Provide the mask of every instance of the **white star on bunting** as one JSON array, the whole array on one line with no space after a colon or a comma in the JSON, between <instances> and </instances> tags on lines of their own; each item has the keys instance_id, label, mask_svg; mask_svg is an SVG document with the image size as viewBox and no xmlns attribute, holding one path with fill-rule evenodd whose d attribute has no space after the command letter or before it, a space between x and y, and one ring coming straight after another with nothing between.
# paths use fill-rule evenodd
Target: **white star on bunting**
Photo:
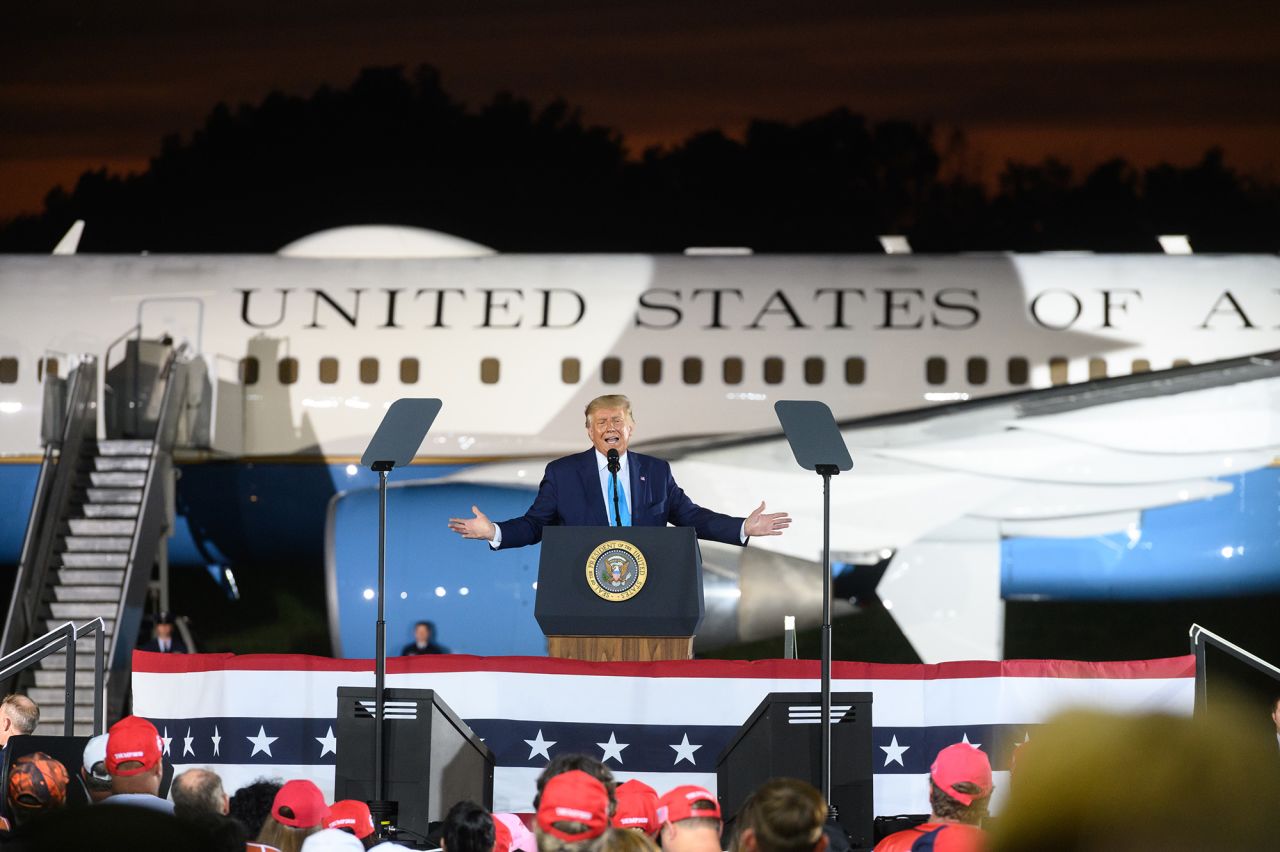
<instances>
[{"instance_id":1,"label":"white star on bunting","mask_svg":"<svg viewBox=\"0 0 1280 852\"><path fill-rule=\"evenodd\" d=\"M614 732L611 732L610 737L607 743L597 743L597 746L603 749L602 763L606 762L610 759L616 759L620 765L623 763L621 753L623 749L627 748L629 744L619 744L616 740Z\"/></svg>"},{"instance_id":2,"label":"white star on bunting","mask_svg":"<svg viewBox=\"0 0 1280 852\"><path fill-rule=\"evenodd\" d=\"M681 744L675 744L668 746L676 751L676 756L674 764L678 764L682 760L687 760L692 764L696 766L696 760L694 756L694 752L702 747L702 745L691 745L688 739L687 733L684 733Z\"/></svg>"},{"instance_id":3,"label":"white star on bunting","mask_svg":"<svg viewBox=\"0 0 1280 852\"><path fill-rule=\"evenodd\" d=\"M191 728L189 727L186 735L183 739L183 756L190 755L194 755L194 750L193 745L194 738L191 734Z\"/></svg>"},{"instance_id":4,"label":"white star on bunting","mask_svg":"<svg viewBox=\"0 0 1280 852\"><path fill-rule=\"evenodd\" d=\"M334 734L332 726L329 726L325 737L315 737L316 741L321 745L321 752L320 757L324 757L327 754L336 754L336 738Z\"/></svg>"},{"instance_id":5,"label":"white star on bunting","mask_svg":"<svg viewBox=\"0 0 1280 852\"><path fill-rule=\"evenodd\" d=\"M221 738L217 727L215 724L215 731L211 738L214 756L220 756L219 750Z\"/></svg>"},{"instance_id":6,"label":"white star on bunting","mask_svg":"<svg viewBox=\"0 0 1280 852\"><path fill-rule=\"evenodd\" d=\"M910 746L900 746L897 742L896 735L894 735L889 746L885 746L879 747L887 754L883 766L888 766L890 762L895 762L899 765L905 767L903 756L905 751L909 750Z\"/></svg>"},{"instance_id":7,"label":"white star on bunting","mask_svg":"<svg viewBox=\"0 0 1280 852\"><path fill-rule=\"evenodd\" d=\"M168 735L167 726L164 729L162 738L161 736L163 752L165 755L169 755L171 751L171 743L173 738Z\"/></svg>"},{"instance_id":8,"label":"white star on bunting","mask_svg":"<svg viewBox=\"0 0 1280 852\"><path fill-rule=\"evenodd\" d=\"M550 761L549 748L555 745L556 741L546 741L543 737L542 729L539 729L534 740L524 740L531 749L528 759L532 759L539 754Z\"/></svg>"},{"instance_id":9,"label":"white star on bunting","mask_svg":"<svg viewBox=\"0 0 1280 852\"><path fill-rule=\"evenodd\" d=\"M966 732L963 736L962 741L963 743L971 746L976 749L981 749L981 743L972 743L969 739Z\"/></svg>"},{"instance_id":10,"label":"white star on bunting","mask_svg":"<svg viewBox=\"0 0 1280 852\"><path fill-rule=\"evenodd\" d=\"M245 736L252 743L254 747L251 753L250 757L254 756L260 753L264 753L269 757L273 757L270 746L274 742L280 737L269 737L265 734L265 730L264 726L260 726L260 733L255 737Z\"/></svg>"}]
</instances>

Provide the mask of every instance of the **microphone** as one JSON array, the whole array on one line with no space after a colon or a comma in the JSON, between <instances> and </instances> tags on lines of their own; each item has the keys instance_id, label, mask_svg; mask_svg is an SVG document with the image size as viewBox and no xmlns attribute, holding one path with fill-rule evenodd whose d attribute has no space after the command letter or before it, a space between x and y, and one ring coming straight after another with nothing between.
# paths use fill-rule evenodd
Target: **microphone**
<instances>
[{"instance_id":1,"label":"microphone","mask_svg":"<svg viewBox=\"0 0 1280 852\"><path fill-rule=\"evenodd\" d=\"M616 474L620 469L619 454L617 450L610 448L607 453L607 464L609 472Z\"/></svg>"},{"instance_id":2,"label":"microphone","mask_svg":"<svg viewBox=\"0 0 1280 852\"><path fill-rule=\"evenodd\" d=\"M611 474L612 498L615 520L615 526L622 526L620 515L617 475L620 469L620 465L619 454L617 450L610 448L607 453L607 467Z\"/></svg>"}]
</instances>

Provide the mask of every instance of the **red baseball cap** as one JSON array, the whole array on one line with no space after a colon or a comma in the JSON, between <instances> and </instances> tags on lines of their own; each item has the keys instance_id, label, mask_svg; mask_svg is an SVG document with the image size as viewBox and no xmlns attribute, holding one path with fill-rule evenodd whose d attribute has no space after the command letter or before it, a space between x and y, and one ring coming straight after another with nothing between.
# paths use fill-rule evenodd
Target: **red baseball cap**
<instances>
[{"instance_id":1,"label":"red baseball cap","mask_svg":"<svg viewBox=\"0 0 1280 852\"><path fill-rule=\"evenodd\" d=\"M931 777L934 783L948 795L967 807L975 800L989 795L993 789L990 763L987 755L979 749L966 743L958 743L947 747L939 752L931 768ZM968 794L956 790L954 785L964 782L972 784L979 788L978 794Z\"/></svg>"},{"instance_id":2,"label":"red baseball cap","mask_svg":"<svg viewBox=\"0 0 1280 852\"><path fill-rule=\"evenodd\" d=\"M603 783L582 770L572 770L548 779L541 794L540 805L537 814L537 823L542 830L564 841L573 842L595 838L603 834L608 827L609 795ZM556 827L554 823L567 821L586 824L586 829L579 833L566 832Z\"/></svg>"},{"instance_id":3,"label":"red baseball cap","mask_svg":"<svg viewBox=\"0 0 1280 852\"><path fill-rule=\"evenodd\" d=\"M512 834L509 828L500 820L494 818L495 839L493 847L493 852L510 852L512 841Z\"/></svg>"},{"instance_id":4,"label":"red baseball cap","mask_svg":"<svg viewBox=\"0 0 1280 852\"><path fill-rule=\"evenodd\" d=\"M109 729L105 762L108 773L113 776L134 776L151 769L161 758L163 746L157 730L148 720L136 716L128 716L119 721ZM120 768L120 764L137 761L140 766L126 770Z\"/></svg>"},{"instance_id":5,"label":"red baseball cap","mask_svg":"<svg viewBox=\"0 0 1280 852\"><path fill-rule=\"evenodd\" d=\"M690 818L708 818L722 820L721 810L716 796L705 788L693 785L684 785L675 788L662 796L658 802L657 815L659 824L671 823ZM709 801L712 807L694 807L696 803L704 800Z\"/></svg>"},{"instance_id":6,"label":"red baseball cap","mask_svg":"<svg viewBox=\"0 0 1280 852\"><path fill-rule=\"evenodd\" d=\"M639 829L652 836L661 828L657 816L658 795L652 787L636 779L632 779L618 786L615 791L616 809L612 821L613 827L627 829Z\"/></svg>"},{"instance_id":7,"label":"red baseball cap","mask_svg":"<svg viewBox=\"0 0 1280 852\"><path fill-rule=\"evenodd\" d=\"M278 822L288 826L300 828L310 828L318 826L325 820L328 810L323 794L312 781L295 779L286 782L276 794L271 811L273 818ZM290 812L287 815L281 812L286 809Z\"/></svg>"},{"instance_id":8,"label":"red baseball cap","mask_svg":"<svg viewBox=\"0 0 1280 852\"><path fill-rule=\"evenodd\" d=\"M356 837L362 840L372 834L375 828L370 810L366 803L356 800L339 800L329 807L322 826L331 829L350 829Z\"/></svg>"}]
</instances>

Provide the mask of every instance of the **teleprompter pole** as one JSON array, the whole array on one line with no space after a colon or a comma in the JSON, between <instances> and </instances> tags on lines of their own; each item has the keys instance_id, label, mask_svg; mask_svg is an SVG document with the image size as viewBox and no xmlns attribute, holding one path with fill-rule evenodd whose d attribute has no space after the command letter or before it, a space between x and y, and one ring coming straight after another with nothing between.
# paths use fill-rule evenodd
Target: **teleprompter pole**
<instances>
[{"instance_id":1,"label":"teleprompter pole","mask_svg":"<svg viewBox=\"0 0 1280 852\"><path fill-rule=\"evenodd\" d=\"M377 587L376 657L375 664L375 714L374 719L376 747L374 753L374 800L383 802L385 789L384 764L384 716L386 661L385 586L386 528L386 508L388 475L395 463L388 461L377 461L371 468L379 474L378 582Z\"/></svg>"},{"instance_id":2,"label":"teleprompter pole","mask_svg":"<svg viewBox=\"0 0 1280 852\"><path fill-rule=\"evenodd\" d=\"M832 799L831 778L832 739L831 722L831 678L833 651L832 644L832 589L830 547L830 488L831 476L839 474L839 468L834 465L818 465L816 469L823 479L823 607L821 637L821 725L822 731L820 740L821 758L821 792L829 807L828 819L832 822L836 821L838 813Z\"/></svg>"}]
</instances>

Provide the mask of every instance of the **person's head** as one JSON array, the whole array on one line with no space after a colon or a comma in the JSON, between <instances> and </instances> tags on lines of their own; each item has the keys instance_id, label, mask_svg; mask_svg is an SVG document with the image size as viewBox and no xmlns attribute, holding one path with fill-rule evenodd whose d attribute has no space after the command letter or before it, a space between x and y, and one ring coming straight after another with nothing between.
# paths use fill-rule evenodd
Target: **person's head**
<instances>
[{"instance_id":1,"label":"person's head","mask_svg":"<svg viewBox=\"0 0 1280 852\"><path fill-rule=\"evenodd\" d=\"M707 850L719 850L722 827L722 815L716 796L705 788L694 785L682 785L660 796L657 810L658 820L661 825L658 844L669 852L703 852Z\"/></svg>"},{"instance_id":2,"label":"person's head","mask_svg":"<svg viewBox=\"0 0 1280 852\"><path fill-rule=\"evenodd\" d=\"M156 728L148 720L135 716L129 716L122 719L109 729L105 762L106 769L111 776L111 789L113 794L134 793L158 795L163 771L162 760L162 742Z\"/></svg>"},{"instance_id":3,"label":"person's head","mask_svg":"<svg viewBox=\"0 0 1280 852\"><path fill-rule=\"evenodd\" d=\"M824 852L828 841L823 829L828 813L828 808L819 791L805 781L789 778L771 779L753 792L739 812L737 836L733 847L736 852Z\"/></svg>"},{"instance_id":4,"label":"person's head","mask_svg":"<svg viewBox=\"0 0 1280 852\"><path fill-rule=\"evenodd\" d=\"M965 743L956 743L938 752L930 772L930 802L933 820L977 825L985 816L993 788L991 767L988 756L979 749Z\"/></svg>"},{"instance_id":5,"label":"person's head","mask_svg":"<svg viewBox=\"0 0 1280 852\"><path fill-rule=\"evenodd\" d=\"M10 694L0 701L0 747L6 746L10 738L15 735L30 735L36 730L40 714L38 705L24 694Z\"/></svg>"},{"instance_id":6,"label":"person's head","mask_svg":"<svg viewBox=\"0 0 1280 852\"><path fill-rule=\"evenodd\" d=\"M660 826L657 816L658 796L654 789L638 779L631 779L618 786L615 791L616 807L612 819L612 824L614 828L640 831L649 837L655 836Z\"/></svg>"},{"instance_id":7,"label":"person's head","mask_svg":"<svg viewBox=\"0 0 1280 852\"><path fill-rule=\"evenodd\" d=\"M177 775L172 784L171 797L175 806L175 813L180 817L203 813L225 815L229 813L229 799L224 790L221 778L214 772L199 768L194 768Z\"/></svg>"},{"instance_id":8,"label":"person's head","mask_svg":"<svg viewBox=\"0 0 1280 852\"><path fill-rule=\"evenodd\" d=\"M586 429L593 446L602 454L607 455L610 449L616 449L620 455L626 452L635 425L629 399L621 393L597 397L588 404L585 411Z\"/></svg>"},{"instance_id":9,"label":"person's head","mask_svg":"<svg viewBox=\"0 0 1280 852\"><path fill-rule=\"evenodd\" d=\"M597 852L601 844L601 838L609 828L610 795L604 784L598 778L578 768L554 775L540 787L535 824L535 835L540 852Z\"/></svg>"},{"instance_id":10,"label":"person's head","mask_svg":"<svg viewBox=\"0 0 1280 852\"><path fill-rule=\"evenodd\" d=\"M376 841L375 825L369 807L365 802L356 800L340 800L333 803L329 808L326 816L322 823L323 828L345 831L355 836L367 850Z\"/></svg>"},{"instance_id":11,"label":"person's head","mask_svg":"<svg viewBox=\"0 0 1280 852\"><path fill-rule=\"evenodd\" d=\"M111 777L106 768L107 743L109 735L104 733L91 738L87 743L83 753L82 767L80 771L81 780L92 803L100 802L111 795Z\"/></svg>"},{"instance_id":12,"label":"person's head","mask_svg":"<svg viewBox=\"0 0 1280 852\"><path fill-rule=\"evenodd\" d=\"M322 793L315 784L307 780L290 780L281 787L274 798L269 818L265 820L256 841L275 847L283 852L299 852L303 841L318 830L329 810Z\"/></svg>"},{"instance_id":13,"label":"person's head","mask_svg":"<svg viewBox=\"0 0 1280 852\"><path fill-rule=\"evenodd\" d=\"M442 831L441 846L448 852L491 852L495 839L494 821L487 810L475 802L466 800L456 803L446 814Z\"/></svg>"},{"instance_id":14,"label":"person's head","mask_svg":"<svg viewBox=\"0 0 1280 852\"><path fill-rule=\"evenodd\" d=\"M17 758L11 769L7 786L7 797L8 809L17 825L22 825L34 816L61 808L66 805L69 777L65 765L41 751Z\"/></svg>"},{"instance_id":15,"label":"person's head","mask_svg":"<svg viewBox=\"0 0 1280 852\"><path fill-rule=\"evenodd\" d=\"M551 759L537 779L533 805L535 813L539 807L541 795L548 781L555 776L574 770L585 772L600 781L606 789L609 799L609 815L613 814L616 808L615 791L617 784L610 769L600 761L588 755L572 753L565 753Z\"/></svg>"},{"instance_id":16,"label":"person's head","mask_svg":"<svg viewBox=\"0 0 1280 852\"><path fill-rule=\"evenodd\" d=\"M361 841L348 832L337 829L320 829L304 839L301 845L301 852L362 852L366 848Z\"/></svg>"},{"instance_id":17,"label":"person's head","mask_svg":"<svg viewBox=\"0 0 1280 852\"><path fill-rule=\"evenodd\" d=\"M657 852L658 848L653 839L642 831L630 829L620 829L616 828L605 833L600 839L602 845L599 852Z\"/></svg>"},{"instance_id":18,"label":"person's head","mask_svg":"<svg viewBox=\"0 0 1280 852\"><path fill-rule=\"evenodd\" d=\"M276 795L282 786L279 780L260 778L254 782L239 789L231 797L229 815L243 826L250 837L256 837L266 821L270 818L271 809Z\"/></svg>"},{"instance_id":19,"label":"person's head","mask_svg":"<svg viewBox=\"0 0 1280 852\"><path fill-rule=\"evenodd\" d=\"M414 631L414 640L417 645L421 647L425 647L430 643L434 633L434 625L429 621L420 621L415 624Z\"/></svg>"},{"instance_id":20,"label":"person's head","mask_svg":"<svg viewBox=\"0 0 1280 852\"><path fill-rule=\"evenodd\" d=\"M1280 734L1280 695L1276 695L1271 702L1271 717L1277 734Z\"/></svg>"},{"instance_id":21,"label":"person's head","mask_svg":"<svg viewBox=\"0 0 1280 852\"><path fill-rule=\"evenodd\" d=\"M157 617L155 624L155 634L157 639L168 640L172 639L174 628L174 620L172 614L168 612L161 612Z\"/></svg>"}]
</instances>

